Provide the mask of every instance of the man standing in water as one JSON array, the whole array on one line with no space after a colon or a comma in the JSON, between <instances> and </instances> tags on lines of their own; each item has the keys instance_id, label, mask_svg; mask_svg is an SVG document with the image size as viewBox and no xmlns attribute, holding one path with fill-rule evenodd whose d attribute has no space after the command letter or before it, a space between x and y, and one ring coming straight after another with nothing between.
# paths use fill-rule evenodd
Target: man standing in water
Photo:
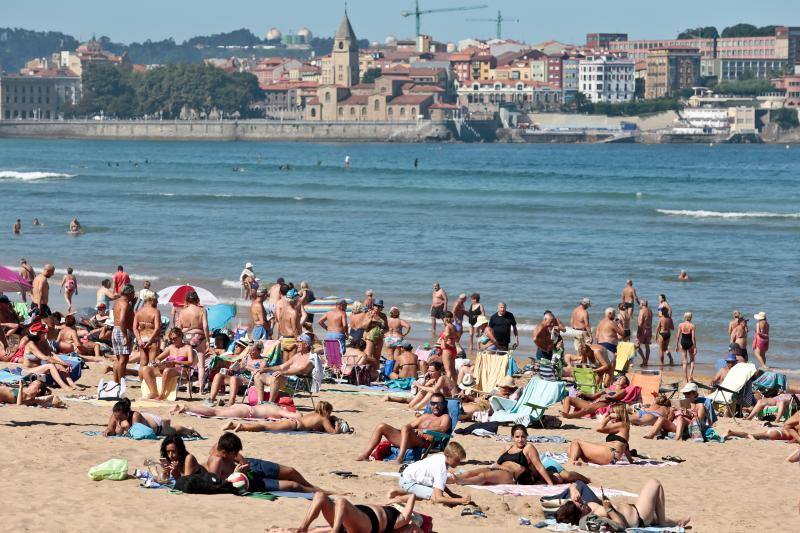
<instances>
[{"instance_id":1,"label":"man standing in water","mask_svg":"<svg viewBox=\"0 0 800 533\"><path fill-rule=\"evenodd\" d=\"M54 273L54 266L51 264L46 264L40 274L34 278L31 296L31 308L32 314L36 314L41 318L45 318L51 315L51 311L48 305L49 301L49 285L48 280Z\"/></svg>"},{"instance_id":2,"label":"man standing in water","mask_svg":"<svg viewBox=\"0 0 800 533\"><path fill-rule=\"evenodd\" d=\"M635 289L633 286L633 280L628 279L625 286L622 291L621 296L621 302L624 307L628 320L632 318L634 304L639 300Z\"/></svg>"},{"instance_id":3,"label":"man standing in water","mask_svg":"<svg viewBox=\"0 0 800 533\"><path fill-rule=\"evenodd\" d=\"M22 224L21 226L21 221L20 219L16 219L16 220L12 227L12 234L17 235L21 234Z\"/></svg>"},{"instance_id":4,"label":"man standing in water","mask_svg":"<svg viewBox=\"0 0 800 533\"><path fill-rule=\"evenodd\" d=\"M341 353L344 354L346 349L345 343L346 339L346 333L348 330L346 310L347 306L346 300L342 299L336 302L336 307L325 314L318 322L321 327L326 330L325 340L336 340L340 346Z\"/></svg>"},{"instance_id":5,"label":"man standing in water","mask_svg":"<svg viewBox=\"0 0 800 533\"><path fill-rule=\"evenodd\" d=\"M649 362L650 352L650 345L652 341L652 330L653 314L645 298L640 301L640 309L637 320L637 350L642 359L642 366L647 366Z\"/></svg>"},{"instance_id":6,"label":"man standing in water","mask_svg":"<svg viewBox=\"0 0 800 533\"><path fill-rule=\"evenodd\" d=\"M447 295L444 289L440 285L438 281L433 284L432 301L430 313L431 321L432 338L436 338L436 320L443 320L444 316L444 311L447 310Z\"/></svg>"},{"instance_id":7,"label":"man standing in water","mask_svg":"<svg viewBox=\"0 0 800 533\"><path fill-rule=\"evenodd\" d=\"M34 269L30 266L25 258L21 258L20 263L19 275L24 279L30 283L32 283L36 276ZM21 292L22 302L27 302L26 297L27 291L24 290Z\"/></svg>"},{"instance_id":8,"label":"man standing in water","mask_svg":"<svg viewBox=\"0 0 800 533\"><path fill-rule=\"evenodd\" d=\"M132 300L134 299L135 289L131 284L125 284L121 290L121 297L117 299L114 305L114 326L112 332L112 348L115 359L113 371L114 373L114 381L120 384L122 379L126 374L127 366L131 351L132 343L134 336L133 331L133 323L134 315L132 305Z\"/></svg>"},{"instance_id":9,"label":"man standing in water","mask_svg":"<svg viewBox=\"0 0 800 533\"><path fill-rule=\"evenodd\" d=\"M570 325L576 332L574 339L574 349L577 354L582 354L584 346L591 343L592 338L592 334L588 310L591 305L590 298L583 298L578 306L572 311Z\"/></svg>"},{"instance_id":10,"label":"man standing in water","mask_svg":"<svg viewBox=\"0 0 800 533\"><path fill-rule=\"evenodd\" d=\"M124 267L121 265L117 265L117 272L113 276L114 293L120 294L123 287L131 283L129 275L124 271Z\"/></svg>"}]
</instances>

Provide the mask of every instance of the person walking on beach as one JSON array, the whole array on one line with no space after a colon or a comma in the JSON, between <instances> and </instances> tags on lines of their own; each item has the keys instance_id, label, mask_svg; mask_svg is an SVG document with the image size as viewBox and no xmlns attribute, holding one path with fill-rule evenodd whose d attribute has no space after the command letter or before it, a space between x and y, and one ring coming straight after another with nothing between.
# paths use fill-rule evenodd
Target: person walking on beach
<instances>
[{"instance_id":1,"label":"person walking on beach","mask_svg":"<svg viewBox=\"0 0 800 533\"><path fill-rule=\"evenodd\" d=\"M738 310L734 312L734 318L729 325L729 332L730 342L737 345L740 349L740 353L745 357L747 357L747 339L749 330L747 320L743 318Z\"/></svg>"},{"instance_id":2,"label":"person walking on beach","mask_svg":"<svg viewBox=\"0 0 800 533\"><path fill-rule=\"evenodd\" d=\"M494 338L497 351L505 352L516 348L519 344L519 335L515 318L513 314L507 311L507 305L503 302L499 302L497 308L497 312L490 317L488 326L492 331L492 337ZM510 341L512 330L515 338L515 343L511 346Z\"/></svg>"},{"instance_id":3,"label":"person walking on beach","mask_svg":"<svg viewBox=\"0 0 800 533\"><path fill-rule=\"evenodd\" d=\"M250 309L252 324L252 329L251 336L252 340L256 341L264 339L269 339L271 336L270 325L266 315L264 304L268 294L268 290L263 287L258 289L255 299L254 299Z\"/></svg>"},{"instance_id":4,"label":"person walking on beach","mask_svg":"<svg viewBox=\"0 0 800 533\"><path fill-rule=\"evenodd\" d=\"M684 372L686 384L693 381L693 373L697 348L696 335L696 328L692 321L693 316L692 312L688 311L684 313L684 322L678 326L675 347L676 351L680 351L682 355L682 365Z\"/></svg>"},{"instance_id":5,"label":"person walking on beach","mask_svg":"<svg viewBox=\"0 0 800 533\"><path fill-rule=\"evenodd\" d=\"M72 296L78 294L78 285L76 277L74 276L72 267L68 267L66 273L63 277L60 286L67 304L67 314L72 314Z\"/></svg>"},{"instance_id":6,"label":"person walking on beach","mask_svg":"<svg viewBox=\"0 0 800 533\"><path fill-rule=\"evenodd\" d=\"M624 308L628 321L632 317L634 305L638 300L638 296L634 287L632 279L628 279L621 293L621 302Z\"/></svg>"},{"instance_id":7,"label":"person walking on beach","mask_svg":"<svg viewBox=\"0 0 800 533\"><path fill-rule=\"evenodd\" d=\"M134 337L133 330L133 323L134 315L132 307L132 300L134 299L135 291L134 286L127 284L121 288L120 297L115 303L114 308L114 326L112 332L112 348L115 359L113 370L114 374L114 382L121 383L122 378L125 377Z\"/></svg>"},{"instance_id":8,"label":"person walking on beach","mask_svg":"<svg viewBox=\"0 0 800 533\"><path fill-rule=\"evenodd\" d=\"M241 291L242 297L249 300L252 300L256 298L256 289L253 288L255 283L255 274L253 270L254 265L248 261L245 265L243 270L240 275Z\"/></svg>"},{"instance_id":9,"label":"person walking on beach","mask_svg":"<svg viewBox=\"0 0 800 533\"><path fill-rule=\"evenodd\" d=\"M766 353L769 347L769 334L770 326L767 320L766 312L762 311L753 316L757 321L755 328L753 342L753 350L756 358L764 369L768 368L766 362Z\"/></svg>"},{"instance_id":10,"label":"person walking on beach","mask_svg":"<svg viewBox=\"0 0 800 533\"><path fill-rule=\"evenodd\" d=\"M16 219L16 220L12 227L12 234L17 235L21 234L22 227L20 219Z\"/></svg>"},{"instance_id":11,"label":"person walking on beach","mask_svg":"<svg viewBox=\"0 0 800 533\"><path fill-rule=\"evenodd\" d=\"M31 297L31 314L36 315L41 319L51 315L51 311L48 305L49 301L49 285L48 280L54 273L54 266L51 264L46 264L41 273L34 278Z\"/></svg>"},{"instance_id":12,"label":"person walking on beach","mask_svg":"<svg viewBox=\"0 0 800 533\"><path fill-rule=\"evenodd\" d=\"M126 285L130 284L131 282L129 275L124 271L123 265L118 265L116 273L113 276L113 280L114 292L121 295L122 288Z\"/></svg>"},{"instance_id":13,"label":"person walking on beach","mask_svg":"<svg viewBox=\"0 0 800 533\"><path fill-rule=\"evenodd\" d=\"M591 305L590 298L584 297L576 308L572 312L570 322L570 327L577 332L574 337L574 347L576 354L581 354L585 346L592 342L592 333L588 309Z\"/></svg>"},{"instance_id":14,"label":"person walking on beach","mask_svg":"<svg viewBox=\"0 0 800 533\"><path fill-rule=\"evenodd\" d=\"M447 309L447 293L440 285L438 281L433 284L432 300L430 312L431 324L432 338L436 339L436 321L444 319L444 313Z\"/></svg>"},{"instance_id":15,"label":"person walking on beach","mask_svg":"<svg viewBox=\"0 0 800 533\"><path fill-rule=\"evenodd\" d=\"M339 299L332 310L328 311L324 316L319 319L318 324L326 331L325 340L334 340L338 342L341 354L345 354L346 348L345 344L346 342L348 328L346 311L347 305L347 301L343 299Z\"/></svg>"},{"instance_id":16,"label":"person walking on beach","mask_svg":"<svg viewBox=\"0 0 800 533\"><path fill-rule=\"evenodd\" d=\"M480 293L473 293L470 298L471 303L467 312L468 320L470 327L470 341L469 348L471 353L474 350L476 334L476 324L479 316L485 316L485 308L480 302Z\"/></svg>"},{"instance_id":17,"label":"person walking on beach","mask_svg":"<svg viewBox=\"0 0 800 533\"><path fill-rule=\"evenodd\" d=\"M665 354L669 359L669 366L672 366L674 363L672 355L669 349L669 345L671 334L674 328L674 324L670 314L670 308L661 306L659 309L659 319L656 334L659 350L660 363L663 368L664 364L664 360Z\"/></svg>"},{"instance_id":18,"label":"person walking on beach","mask_svg":"<svg viewBox=\"0 0 800 533\"><path fill-rule=\"evenodd\" d=\"M27 281L28 283L32 283L36 276L35 270L30 266L25 258L21 258L20 262L20 266L19 273L20 277ZM27 291L23 290L22 289L21 294L22 302L27 302L26 297Z\"/></svg>"},{"instance_id":19,"label":"person walking on beach","mask_svg":"<svg viewBox=\"0 0 800 533\"><path fill-rule=\"evenodd\" d=\"M457 338L457 343L460 343L460 340L463 333L463 319L466 314L465 304L467 297L465 293L461 293L454 303L452 308L453 320L453 325L458 335Z\"/></svg>"},{"instance_id":20,"label":"person walking on beach","mask_svg":"<svg viewBox=\"0 0 800 533\"><path fill-rule=\"evenodd\" d=\"M650 352L650 344L652 341L652 332L653 314L646 299L639 300L640 307L637 322L637 351L642 359L642 366L647 366L649 362Z\"/></svg>"}]
</instances>

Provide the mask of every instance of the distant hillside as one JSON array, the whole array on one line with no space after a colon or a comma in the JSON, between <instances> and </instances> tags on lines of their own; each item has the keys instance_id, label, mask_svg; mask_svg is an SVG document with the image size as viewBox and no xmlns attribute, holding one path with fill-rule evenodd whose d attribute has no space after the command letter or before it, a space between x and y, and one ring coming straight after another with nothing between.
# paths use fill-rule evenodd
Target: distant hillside
<instances>
[{"instance_id":1,"label":"distant hillside","mask_svg":"<svg viewBox=\"0 0 800 533\"><path fill-rule=\"evenodd\" d=\"M209 57L254 56L258 57L285 56L303 58L309 55L307 51L280 48L279 41L268 41L257 36L249 30L244 28L232 31L206 36L196 36L178 44L171 38L158 41L133 42L128 44L113 42L107 35L98 38L105 50L120 55L127 52L132 62L143 64L187 63L197 63ZM44 57L62 50L75 50L80 43L72 36L57 32L42 32L20 29L0 28L0 64L6 71L17 71L29 60L38 57ZM332 50L333 38L314 38L310 44L311 49L317 56L328 54ZM236 47L250 47L258 45L274 45L279 47L274 49L249 49L237 50ZM367 40L361 40L358 45L364 49L370 44Z\"/></svg>"}]
</instances>

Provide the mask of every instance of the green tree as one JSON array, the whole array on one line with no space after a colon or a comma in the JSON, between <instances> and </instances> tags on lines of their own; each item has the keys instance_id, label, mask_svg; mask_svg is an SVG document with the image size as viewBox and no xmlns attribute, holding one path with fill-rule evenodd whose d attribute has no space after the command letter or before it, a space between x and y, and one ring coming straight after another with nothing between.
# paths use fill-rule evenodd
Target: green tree
<instances>
[{"instance_id":1,"label":"green tree","mask_svg":"<svg viewBox=\"0 0 800 533\"><path fill-rule=\"evenodd\" d=\"M775 32L776 26L772 25L757 27L753 25L744 23L740 23L726 28L723 31L721 36L724 38L745 37L775 36Z\"/></svg>"},{"instance_id":2,"label":"green tree","mask_svg":"<svg viewBox=\"0 0 800 533\"><path fill-rule=\"evenodd\" d=\"M716 27L712 26L703 27L691 28L686 30L678 34L677 39L684 39L707 38L715 38L719 37L719 33Z\"/></svg>"},{"instance_id":3,"label":"green tree","mask_svg":"<svg viewBox=\"0 0 800 533\"><path fill-rule=\"evenodd\" d=\"M375 80L381 76L382 72L380 68L369 68L363 75L361 81L362 83L369 84L374 83Z\"/></svg>"},{"instance_id":4,"label":"green tree","mask_svg":"<svg viewBox=\"0 0 800 533\"><path fill-rule=\"evenodd\" d=\"M752 77L733 81L720 81L713 90L718 94L739 96L756 96L772 91L772 86L769 80L761 79L756 79Z\"/></svg>"},{"instance_id":5,"label":"green tree","mask_svg":"<svg viewBox=\"0 0 800 533\"><path fill-rule=\"evenodd\" d=\"M770 121L777 124L782 129L791 129L800 127L800 120L798 120L798 110L787 108L780 108L782 109L770 110Z\"/></svg>"}]
</instances>

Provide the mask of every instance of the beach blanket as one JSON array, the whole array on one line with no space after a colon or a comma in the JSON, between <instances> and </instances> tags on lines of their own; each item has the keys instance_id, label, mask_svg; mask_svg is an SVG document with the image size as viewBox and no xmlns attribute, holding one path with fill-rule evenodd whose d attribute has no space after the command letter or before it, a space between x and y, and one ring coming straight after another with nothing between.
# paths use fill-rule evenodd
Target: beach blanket
<instances>
[{"instance_id":1,"label":"beach blanket","mask_svg":"<svg viewBox=\"0 0 800 533\"><path fill-rule=\"evenodd\" d=\"M565 487L558 485L510 485L468 485L470 489L486 490L498 495L521 496L554 496L563 492ZM635 497L639 495L623 491L603 487L603 490L607 496L618 496ZM596 494L600 496L601 492L599 487L591 487Z\"/></svg>"},{"instance_id":2,"label":"beach blanket","mask_svg":"<svg viewBox=\"0 0 800 533\"><path fill-rule=\"evenodd\" d=\"M396 396L412 396L411 392L390 389L380 386L353 386L353 388L325 388L324 392L338 393L371 396L385 396L389 394Z\"/></svg>"},{"instance_id":3,"label":"beach blanket","mask_svg":"<svg viewBox=\"0 0 800 533\"><path fill-rule=\"evenodd\" d=\"M123 435L113 435L105 436L103 431L83 431L82 433L87 436L104 436L108 438L125 438L130 439L132 438L127 433ZM182 441L188 441L207 440L207 437L197 436L182 436ZM157 439L161 439L165 438L165 436L156 436Z\"/></svg>"},{"instance_id":4,"label":"beach blanket","mask_svg":"<svg viewBox=\"0 0 800 533\"><path fill-rule=\"evenodd\" d=\"M399 379L389 380L385 381L385 386L390 389L395 390L401 390L406 391L410 390L414 382L414 378L397 378Z\"/></svg>"},{"instance_id":5,"label":"beach blanket","mask_svg":"<svg viewBox=\"0 0 800 533\"><path fill-rule=\"evenodd\" d=\"M625 461L607 465L600 465L592 463L586 463L590 466L597 467L658 467L674 466L679 464L675 462L650 459L638 459L631 463Z\"/></svg>"},{"instance_id":6,"label":"beach blanket","mask_svg":"<svg viewBox=\"0 0 800 533\"><path fill-rule=\"evenodd\" d=\"M106 407L111 407L115 403L114 401L98 400L96 396L82 396L72 397L68 396L61 398L65 401L71 402L86 403L97 406ZM170 406L172 403L165 401L147 400L139 399L132 399L132 406L134 409L147 407L152 408L162 408Z\"/></svg>"},{"instance_id":7,"label":"beach blanket","mask_svg":"<svg viewBox=\"0 0 800 533\"><path fill-rule=\"evenodd\" d=\"M22 367L15 367L13 368L5 368L0 371L0 383L4 384L9 385L17 386L22 378L23 379L22 371Z\"/></svg>"}]
</instances>

